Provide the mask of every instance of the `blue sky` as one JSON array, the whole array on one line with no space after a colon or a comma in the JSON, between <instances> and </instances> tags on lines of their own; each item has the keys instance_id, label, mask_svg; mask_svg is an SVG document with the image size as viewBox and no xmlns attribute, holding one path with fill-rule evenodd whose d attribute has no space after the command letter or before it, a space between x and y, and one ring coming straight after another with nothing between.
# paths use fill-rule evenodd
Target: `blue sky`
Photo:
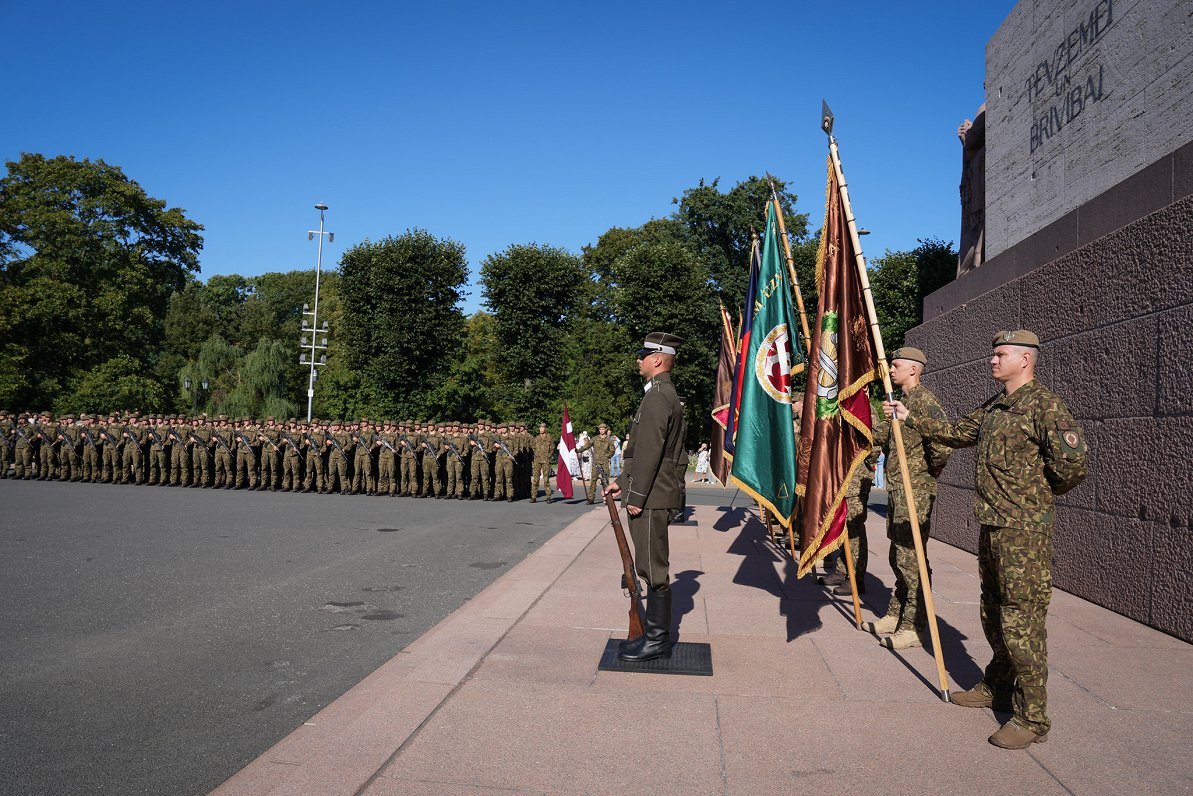
<instances>
[{"instance_id":1,"label":"blue sky","mask_svg":"<svg viewBox=\"0 0 1193 796\"><path fill-rule=\"evenodd\" d=\"M324 249L324 267L333 267L346 247L418 227L465 244L474 274L485 257L515 243L544 242L577 252L611 226L635 226L673 211L671 199L701 179L721 178L722 187L767 170L791 182L813 230L822 222L826 142L817 125L822 96L832 105L846 175L868 256L915 247L917 238L957 239L960 148L954 130L983 101L984 46L1015 3L1010 0L977 3L893 2L746 4L686 2L576 4L528 2L456 3L11 3L0 12L10 33L5 42L8 100L0 122L0 156L9 161L25 151L106 160L205 227L201 277L314 267L315 247L305 232L319 225L315 202L325 201L335 241ZM464 308L480 306L475 287Z\"/></svg>"}]
</instances>

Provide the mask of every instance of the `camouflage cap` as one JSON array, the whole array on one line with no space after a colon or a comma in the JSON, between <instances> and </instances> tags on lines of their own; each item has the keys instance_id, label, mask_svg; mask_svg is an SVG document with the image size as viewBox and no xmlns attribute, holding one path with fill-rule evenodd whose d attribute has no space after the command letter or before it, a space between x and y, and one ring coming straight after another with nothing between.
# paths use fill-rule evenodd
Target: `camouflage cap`
<instances>
[{"instance_id":1,"label":"camouflage cap","mask_svg":"<svg viewBox=\"0 0 1193 796\"><path fill-rule=\"evenodd\" d=\"M908 346L904 346L893 351L890 356L891 361L901 359L916 362L922 365L927 365L927 360L926 355L920 349Z\"/></svg>"},{"instance_id":2,"label":"camouflage cap","mask_svg":"<svg viewBox=\"0 0 1193 796\"><path fill-rule=\"evenodd\" d=\"M1026 330L1015 330L1013 331L1001 331L994 336L992 344L995 348L1001 345L1011 345L1027 347L1039 349L1040 343L1038 336L1033 332Z\"/></svg>"}]
</instances>

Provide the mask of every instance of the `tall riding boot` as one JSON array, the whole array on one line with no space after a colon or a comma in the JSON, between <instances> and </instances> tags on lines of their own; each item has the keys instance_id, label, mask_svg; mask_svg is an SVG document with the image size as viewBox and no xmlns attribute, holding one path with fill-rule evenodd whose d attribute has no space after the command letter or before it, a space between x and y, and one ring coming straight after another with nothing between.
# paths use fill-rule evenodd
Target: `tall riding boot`
<instances>
[{"instance_id":1,"label":"tall riding boot","mask_svg":"<svg viewBox=\"0 0 1193 796\"><path fill-rule=\"evenodd\" d=\"M628 662L643 662L661 658L671 658L670 628L672 609L672 597L670 589L662 590L648 588L645 615L645 631L643 636L625 646L617 655L620 660Z\"/></svg>"}]
</instances>

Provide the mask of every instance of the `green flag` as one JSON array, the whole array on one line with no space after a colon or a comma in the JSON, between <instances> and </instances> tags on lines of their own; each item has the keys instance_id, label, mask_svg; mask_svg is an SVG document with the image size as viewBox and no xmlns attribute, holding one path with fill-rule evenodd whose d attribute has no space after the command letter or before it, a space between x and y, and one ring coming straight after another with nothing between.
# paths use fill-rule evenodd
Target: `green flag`
<instances>
[{"instance_id":1,"label":"green flag","mask_svg":"<svg viewBox=\"0 0 1193 796\"><path fill-rule=\"evenodd\" d=\"M796 499L796 441L792 408L793 376L803 370L806 361L795 324L791 289L788 281L773 203L768 203L767 222L761 250L757 293L747 349L742 355L743 372L732 475L733 481L767 508L784 527L790 527Z\"/></svg>"}]
</instances>

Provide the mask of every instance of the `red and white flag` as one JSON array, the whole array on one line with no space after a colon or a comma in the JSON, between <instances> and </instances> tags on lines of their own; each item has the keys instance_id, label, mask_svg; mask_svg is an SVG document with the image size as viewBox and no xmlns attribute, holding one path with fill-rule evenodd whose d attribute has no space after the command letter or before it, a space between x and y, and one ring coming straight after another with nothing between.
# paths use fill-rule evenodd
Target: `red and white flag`
<instances>
[{"instance_id":1,"label":"red and white flag","mask_svg":"<svg viewBox=\"0 0 1193 796\"><path fill-rule=\"evenodd\" d=\"M576 450L576 443L567 407L565 401L560 439L557 447L558 451L558 462L556 474L557 488L565 498L569 499L573 497L572 479L574 474L579 474L580 466Z\"/></svg>"}]
</instances>

